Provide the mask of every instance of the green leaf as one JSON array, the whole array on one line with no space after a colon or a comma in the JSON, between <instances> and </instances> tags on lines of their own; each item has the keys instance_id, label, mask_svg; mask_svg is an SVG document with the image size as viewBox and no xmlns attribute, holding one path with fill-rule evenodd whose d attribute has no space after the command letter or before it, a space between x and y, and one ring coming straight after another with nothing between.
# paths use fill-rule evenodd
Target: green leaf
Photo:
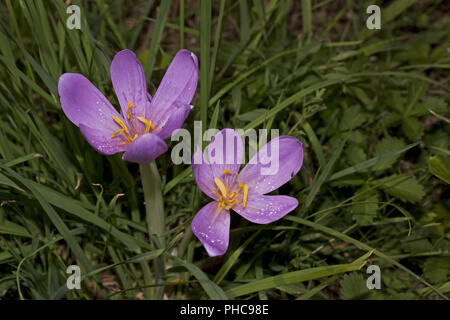
<instances>
[{"instance_id":1,"label":"green leaf","mask_svg":"<svg viewBox=\"0 0 450 320\"><path fill-rule=\"evenodd\" d=\"M332 175L327 181L332 181L351 174L361 171L367 168L371 167L389 160L398 155L418 145L418 143L408 145L404 148L387 153L380 156L377 156L361 163L357 164L353 166L342 170Z\"/></svg>"},{"instance_id":2,"label":"green leaf","mask_svg":"<svg viewBox=\"0 0 450 320\"><path fill-rule=\"evenodd\" d=\"M435 283L439 283L445 281L448 277L450 268L450 258L448 255L443 257L432 257L427 259L425 263L424 268L425 276L431 281Z\"/></svg>"},{"instance_id":3,"label":"green leaf","mask_svg":"<svg viewBox=\"0 0 450 320\"><path fill-rule=\"evenodd\" d=\"M4 174L0 173L0 183L1 185L5 185L17 189L15 190L24 191L19 186L6 176Z\"/></svg>"},{"instance_id":4,"label":"green leaf","mask_svg":"<svg viewBox=\"0 0 450 320\"><path fill-rule=\"evenodd\" d=\"M210 65L211 31L212 5L210 1L200 1L200 13L199 17L200 25L200 81L200 119L202 122L202 128L208 128L207 120L209 93L209 85Z\"/></svg>"},{"instance_id":5,"label":"green leaf","mask_svg":"<svg viewBox=\"0 0 450 320\"><path fill-rule=\"evenodd\" d=\"M405 134L410 140L415 141L419 139L423 136L424 130L421 123L415 118L409 117L408 117L402 121L402 129Z\"/></svg>"},{"instance_id":6,"label":"green leaf","mask_svg":"<svg viewBox=\"0 0 450 320\"><path fill-rule=\"evenodd\" d=\"M341 275L335 275L321 282L320 284L313 288L309 290L296 299L297 300L308 300L332 283L337 280L337 278Z\"/></svg>"},{"instance_id":7,"label":"green leaf","mask_svg":"<svg viewBox=\"0 0 450 320\"><path fill-rule=\"evenodd\" d=\"M50 188L32 181L28 181L32 186L37 189L42 196L51 204L85 221L86 222L97 226L105 231L109 232L131 250L139 248L134 238L129 235L124 233L113 227L103 219L83 207L82 203L59 193Z\"/></svg>"},{"instance_id":8,"label":"green leaf","mask_svg":"<svg viewBox=\"0 0 450 320\"><path fill-rule=\"evenodd\" d=\"M375 147L375 152L376 156L381 156L389 153L393 150L398 150L404 148L404 142L400 139L389 136L385 136ZM389 159L387 159L383 162L378 164L373 167L373 170L385 170L392 167L393 164L397 161L401 154L397 154Z\"/></svg>"},{"instance_id":9,"label":"green leaf","mask_svg":"<svg viewBox=\"0 0 450 320\"><path fill-rule=\"evenodd\" d=\"M192 175L192 166L189 166L171 180L166 184L163 191L163 195L165 195L180 182L180 181L189 176Z\"/></svg>"},{"instance_id":10,"label":"green leaf","mask_svg":"<svg viewBox=\"0 0 450 320\"><path fill-rule=\"evenodd\" d=\"M378 200L377 193L373 191L367 192L368 187L363 187L356 193L356 197L353 198L353 202L365 202L367 203L356 204L351 207L352 217L358 224L363 226L371 224L376 216L378 209Z\"/></svg>"},{"instance_id":11,"label":"green leaf","mask_svg":"<svg viewBox=\"0 0 450 320\"><path fill-rule=\"evenodd\" d=\"M366 298L372 293L367 287L366 280L364 276L359 272L352 272L352 273L344 275L340 282L342 298L346 300L357 300Z\"/></svg>"},{"instance_id":12,"label":"green leaf","mask_svg":"<svg viewBox=\"0 0 450 320\"><path fill-rule=\"evenodd\" d=\"M234 287L225 292L229 298L233 298L260 291L266 290L280 286L321 278L337 274L361 269L367 261L365 261L371 253L369 252L353 262L349 264L343 264L324 266L306 269L287 273L258 280L252 281L249 283Z\"/></svg>"},{"instance_id":13,"label":"green leaf","mask_svg":"<svg viewBox=\"0 0 450 320\"><path fill-rule=\"evenodd\" d=\"M450 184L450 164L449 157L435 155L435 156L430 157L428 161L428 168L431 173L448 184Z\"/></svg>"},{"instance_id":14,"label":"green leaf","mask_svg":"<svg viewBox=\"0 0 450 320\"><path fill-rule=\"evenodd\" d=\"M139 254L129 259L120 261L116 263L101 267L84 274L83 273L81 277L81 281L85 279L96 275L106 270L111 269L118 266L129 263L136 263L144 261L153 260L159 257L164 251L164 249L158 249L156 250L150 251ZM58 300L62 298L69 290L66 284L62 285L50 298L50 300Z\"/></svg>"},{"instance_id":15,"label":"green leaf","mask_svg":"<svg viewBox=\"0 0 450 320\"><path fill-rule=\"evenodd\" d=\"M303 207L305 211L309 208L320 189L322 185L328 177L336 161L341 154L345 144L347 140L342 140L333 153L333 154L323 170L318 172L314 178L314 182L312 186L311 190L308 194L305 200Z\"/></svg>"},{"instance_id":16,"label":"green leaf","mask_svg":"<svg viewBox=\"0 0 450 320\"><path fill-rule=\"evenodd\" d=\"M428 239L412 239L407 241L406 241L401 244L401 248L408 252L413 253L420 253L434 250L432 245Z\"/></svg>"},{"instance_id":17,"label":"green leaf","mask_svg":"<svg viewBox=\"0 0 450 320\"><path fill-rule=\"evenodd\" d=\"M69 228L63 220L55 210L46 200L41 194L33 185L29 180L22 177L18 174L7 167L3 167L10 175L22 183L33 195L38 201L42 208L56 228L63 236L65 240L82 266L86 271L91 271L92 269L91 261L87 258L79 243L76 239L70 232Z\"/></svg>"},{"instance_id":18,"label":"green leaf","mask_svg":"<svg viewBox=\"0 0 450 320\"><path fill-rule=\"evenodd\" d=\"M228 257L226 261L222 266L220 270L217 273L214 279L214 283L220 284L236 262L237 262L239 257L245 249L259 234L262 230L261 229L256 232L250 237L238 248L231 253Z\"/></svg>"},{"instance_id":19,"label":"green leaf","mask_svg":"<svg viewBox=\"0 0 450 320\"><path fill-rule=\"evenodd\" d=\"M381 15L382 23L382 24L386 24L391 21L393 20L404 11L406 11L410 6L414 4L418 0L397 0L397 1L390 3L390 4L383 12L382 17Z\"/></svg>"},{"instance_id":20,"label":"green leaf","mask_svg":"<svg viewBox=\"0 0 450 320\"><path fill-rule=\"evenodd\" d=\"M353 144L346 149L346 156L351 165L355 165L363 162L367 160L367 158L366 154L362 148Z\"/></svg>"},{"instance_id":21,"label":"green leaf","mask_svg":"<svg viewBox=\"0 0 450 320\"><path fill-rule=\"evenodd\" d=\"M241 114L237 116L237 119L241 121L248 122L249 122L267 113L267 110L262 108L257 108L259 109L255 109L246 113Z\"/></svg>"},{"instance_id":22,"label":"green leaf","mask_svg":"<svg viewBox=\"0 0 450 320\"><path fill-rule=\"evenodd\" d=\"M284 219L305 225L320 231L328 234L338 239L351 243L356 246L363 249L368 250L372 250L368 253L372 253L377 256L385 260L391 264L399 268L426 285L441 297L447 300L449 299L444 295L437 289L433 285L429 283L424 279L389 256L379 250L372 247L345 234L335 230L311 221L301 218L288 215ZM396 208L399 209L400 207Z\"/></svg>"},{"instance_id":23,"label":"green leaf","mask_svg":"<svg viewBox=\"0 0 450 320\"><path fill-rule=\"evenodd\" d=\"M12 222L5 220L1 221L1 218L0 221L0 234L7 234L25 237L32 238L32 237L26 228Z\"/></svg>"},{"instance_id":24,"label":"green leaf","mask_svg":"<svg viewBox=\"0 0 450 320\"><path fill-rule=\"evenodd\" d=\"M181 265L191 272L194 276L199 282L202 286L205 291L208 295L210 299L215 300L228 300L228 296L219 286L209 279L209 277L200 269L195 265L173 256L167 255L169 259L173 259L177 263Z\"/></svg>"},{"instance_id":25,"label":"green leaf","mask_svg":"<svg viewBox=\"0 0 450 320\"><path fill-rule=\"evenodd\" d=\"M351 130L356 128L360 126L366 121L367 117L361 110L360 106L359 105L355 105L348 108L346 108L341 119L340 125L339 126L340 130Z\"/></svg>"},{"instance_id":26,"label":"green leaf","mask_svg":"<svg viewBox=\"0 0 450 320\"><path fill-rule=\"evenodd\" d=\"M391 195L396 198L400 199L401 201L414 203L418 202L422 199L425 194L423 186L418 183L418 181L406 175L395 175L397 174L381 179L372 182L372 184L381 184L381 188L387 193Z\"/></svg>"},{"instance_id":27,"label":"green leaf","mask_svg":"<svg viewBox=\"0 0 450 320\"><path fill-rule=\"evenodd\" d=\"M428 110L432 110L435 112L446 112L448 111L447 106L448 108L448 105L445 100L441 99L443 98L434 97L430 97L423 101L423 107Z\"/></svg>"},{"instance_id":28,"label":"green leaf","mask_svg":"<svg viewBox=\"0 0 450 320\"><path fill-rule=\"evenodd\" d=\"M365 105L368 110L372 110L374 108L374 104L372 100L368 97L366 91L358 87L354 86L353 86L350 88L358 99Z\"/></svg>"},{"instance_id":29,"label":"green leaf","mask_svg":"<svg viewBox=\"0 0 450 320\"><path fill-rule=\"evenodd\" d=\"M171 0L163 1L158 8L157 13L157 17L155 25L153 31L149 51L148 57L145 66L145 73L146 79L150 79L152 74L158 51L160 44L161 39L164 29L167 17L171 4Z\"/></svg>"}]
</instances>

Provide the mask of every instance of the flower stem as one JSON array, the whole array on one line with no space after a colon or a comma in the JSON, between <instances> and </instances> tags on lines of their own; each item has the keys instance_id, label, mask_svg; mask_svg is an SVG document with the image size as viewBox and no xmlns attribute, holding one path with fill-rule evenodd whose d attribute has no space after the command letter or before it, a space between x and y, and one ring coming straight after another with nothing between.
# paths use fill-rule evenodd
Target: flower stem
<instances>
[{"instance_id":1,"label":"flower stem","mask_svg":"<svg viewBox=\"0 0 450 320\"><path fill-rule=\"evenodd\" d=\"M164 235L165 231L165 221L164 206L161 188L161 179L155 162L148 164L140 164L140 170L142 183L144 194L146 213L146 219L149 237L153 235L156 236L159 248L165 248L166 246ZM165 271L163 258L155 260L154 268L156 283L162 283ZM154 298L158 299L162 299L164 287L155 287L154 294Z\"/></svg>"},{"instance_id":2,"label":"flower stem","mask_svg":"<svg viewBox=\"0 0 450 320\"><path fill-rule=\"evenodd\" d=\"M178 257L182 259L184 255L187 247L189 244L193 236L193 234L192 230L190 226L187 226L184 237L183 238L178 248ZM192 203L193 213L197 212L199 208L199 191L197 187L194 192L194 195Z\"/></svg>"},{"instance_id":3,"label":"flower stem","mask_svg":"<svg viewBox=\"0 0 450 320\"><path fill-rule=\"evenodd\" d=\"M178 249L178 256L179 258L183 258L185 252L187 247L191 240L193 235L192 229L189 227L188 227Z\"/></svg>"}]
</instances>

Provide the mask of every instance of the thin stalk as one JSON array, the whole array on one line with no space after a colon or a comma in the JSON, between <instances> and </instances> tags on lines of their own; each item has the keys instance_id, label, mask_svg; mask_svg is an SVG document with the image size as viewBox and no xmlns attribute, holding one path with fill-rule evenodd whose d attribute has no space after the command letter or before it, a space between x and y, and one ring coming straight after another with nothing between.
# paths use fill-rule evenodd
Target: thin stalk
<instances>
[{"instance_id":1,"label":"thin stalk","mask_svg":"<svg viewBox=\"0 0 450 320\"><path fill-rule=\"evenodd\" d=\"M165 221L164 206L161 185L161 179L155 162L148 164L140 164L140 170L142 183L144 194L146 213L146 219L149 237L156 236L157 240L157 246L160 248L165 248L166 244L164 236L165 230ZM165 271L164 260L162 257L155 260L154 267L156 285L165 281L163 280ZM154 292L154 299L162 299L164 291L164 287L155 287Z\"/></svg>"},{"instance_id":2,"label":"thin stalk","mask_svg":"<svg viewBox=\"0 0 450 320\"><path fill-rule=\"evenodd\" d=\"M225 0L221 0L219 14L218 23L214 41L213 58L212 56L211 62L209 80L209 84L208 91L210 95L210 93L212 86L212 82L214 78L216 65L216 62L221 41L221 39L223 28L223 24L226 1Z\"/></svg>"},{"instance_id":3,"label":"thin stalk","mask_svg":"<svg viewBox=\"0 0 450 320\"><path fill-rule=\"evenodd\" d=\"M152 35L147 61L145 69L145 75L147 79L150 79L153 70L160 44L166 21L171 4L171 0L160 1L162 2L158 8L157 14L156 21Z\"/></svg>"},{"instance_id":4,"label":"thin stalk","mask_svg":"<svg viewBox=\"0 0 450 320\"><path fill-rule=\"evenodd\" d=\"M211 1L207 0L202 0L200 3L200 68L200 116L202 123L202 128L207 128L207 112L209 96L209 83L210 53L211 24L211 14L212 12Z\"/></svg>"},{"instance_id":5,"label":"thin stalk","mask_svg":"<svg viewBox=\"0 0 450 320\"><path fill-rule=\"evenodd\" d=\"M180 34L180 49L183 49L184 47L184 0L180 0L179 13L179 28Z\"/></svg>"},{"instance_id":6,"label":"thin stalk","mask_svg":"<svg viewBox=\"0 0 450 320\"><path fill-rule=\"evenodd\" d=\"M303 34L305 35L307 42L310 42L311 38L312 28L312 17L311 0L302 0L302 16Z\"/></svg>"},{"instance_id":7,"label":"thin stalk","mask_svg":"<svg viewBox=\"0 0 450 320\"><path fill-rule=\"evenodd\" d=\"M179 258L183 258L185 252L187 247L191 240L193 236L193 234L192 230L190 226L189 225L186 229L184 236L179 246L178 250L178 254L177 254Z\"/></svg>"},{"instance_id":8,"label":"thin stalk","mask_svg":"<svg viewBox=\"0 0 450 320\"><path fill-rule=\"evenodd\" d=\"M190 224L186 229L184 236L178 248L178 257L182 259L188 246L191 242L192 236L193 238L193 234ZM199 189L195 188L194 194L192 200L192 204L193 212L191 213L195 214L197 213L200 205L199 200Z\"/></svg>"}]
</instances>

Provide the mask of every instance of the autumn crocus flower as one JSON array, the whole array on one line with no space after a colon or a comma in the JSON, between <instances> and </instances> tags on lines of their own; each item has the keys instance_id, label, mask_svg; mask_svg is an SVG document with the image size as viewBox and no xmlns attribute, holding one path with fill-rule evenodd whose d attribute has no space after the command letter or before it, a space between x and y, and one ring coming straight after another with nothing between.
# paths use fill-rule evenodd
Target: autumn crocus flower
<instances>
[{"instance_id":1,"label":"autumn crocus flower","mask_svg":"<svg viewBox=\"0 0 450 320\"><path fill-rule=\"evenodd\" d=\"M111 79L121 110L120 115L101 92L83 75L75 73L65 73L59 79L58 88L62 109L71 122L80 128L83 135L92 147L101 153L107 155L124 152L122 159L139 163L147 163L151 162L168 149L164 139L170 137L173 131L181 127L192 107L190 103L196 90L198 75L198 60L194 54L186 50L180 50L174 58L164 76L153 98L147 93L146 82L143 68L133 52L129 50L124 50L117 53L113 59L110 69Z\"/></svg>"},{"instance_id":2,"label":"autumn crocus flower","mask_svg":"<svg viewBox=\"0 0 450 320\"><path fill-rule=\"evenodd\" d=\"M249 221L260 224L270 223L281 218L298 206L298 200L292 197L283 195L265 195L277 189L291 179L300 170L303 160L303 151L302 144L298 139L288 136L281 136L271 140L260 149L243 169L239 172L243 151L242 139L233 129L224 129L214 136L208 148L212 148L212 144L221 134L223 143L220 143L221 147L208 150L208 154L215 153L214 158L225 160L223 164L207 161L199 149L194 156L193 173L198 186L204 193L214 200L206 205L196 214L191 225L193 232L202 243L210 256L224 255L228 247L230 226L230 208ZM278 154L274 161L278 161L276 171L266 175L262 174L267 163L268 155L273 153ZM202 164L195 164L196 159L201 159Z\"/></svg>"}]
</instances>

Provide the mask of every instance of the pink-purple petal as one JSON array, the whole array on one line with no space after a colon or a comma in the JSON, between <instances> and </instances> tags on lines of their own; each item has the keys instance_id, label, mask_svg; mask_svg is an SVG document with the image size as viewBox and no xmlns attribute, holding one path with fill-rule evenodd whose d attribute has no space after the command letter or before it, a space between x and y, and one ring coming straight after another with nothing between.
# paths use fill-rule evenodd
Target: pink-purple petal
<instances>
[{"instance_id":1,"label":"pink-purple petal","mask_svg":"<svg viewBox=\"0 0 450 320\"><path fill-rule=\"evenodd\" d=\"M203 153L199 147L193 157L192 166L193 173L197 184L200 189L204 193L214 200L218 199L217 195L212 191L218 188L214 185L214 172L213 168L207 161L203 156ZM202 163L195 163L195 159L202 159Z\"/></svg>"},{"instance_id":2,"label":"pink-purple petal","mask_svg":"<svg viewBox=\"0 0 450 320\"><path fill-rule=\"evenodd\" d=\"M145 116L145 111L148 105L148 101L145 75L142 66L136 56L135 53L129 50L122 50L115 55L112 61L110 69L111 79L116 95L119 101L124 118L126 118L128 107L128 103L132 101L133 107L129 111L134 117Z\"/></svg>"},{"instance_id":3,"label":"pink-purple petal","mask_svg":"<svg viewBox=\"0 0 450 320\"><path fill-rule=\"evenodd\" d=\"M161 129L158 131L154 132L163 139L169 138L175 130L179 129L183 124L189 113L192 108L191 105L179 102L174 102L174 108L171 109L171 113L168 115L166 120L160 122Z\"/></svg>"},{"instance_id":4,"label":"pink-purple petal","mask_svg":"<svg viewBox=\"0 0 450 320\"><path fill-rule=\"evenodd\" d=\"M219 178L227 187L231 186L238 173L243 156L243 145L241 137L232 129L224 129L214 135L207 149L208 159L205 158L203 152L198 148L192 159L192 165L194 176L198 186L205 194L214 199L218 199L217 193L220 192L215 183L215 178Z\"/></svg>"},{"instance_id":5,"label":"pink-purple petal","mask_svg":"<svg viewBox=\"0 0 450 320\"><path fill-rule=\"evenodd\" d=\"M221 177L224 170L232 172L233 174L238 172L243 159L243 153L244 149L242 139L238 133L232 129L227 128L220 131L212 138L208 147L208 152L209 162L213 169L214 177Z\"/></svg>"},{"instance_id":6,"label":"pink-purple petal","mask_svg":"<svg viewBox=\"0 0 450 320\"><path fill-rule=\"evenodd\" d=\"M121 118L119 114L105 97L87 78L80 74L72 73L65 73L59 78L58 89L62 108L65 114L71 122L78 126L82 123L89 127L98 129L110 135L111 135L117 130L117 126L113 120L113 116Z\"/></svg>"},{"instance_id":7,"label":"pink-purple petal","mask_svg":"<svg viewBox=\"0 0 450 320\"><path fill-rule=\"evenodd\" d=\"M254 223L261 224L265 224L273 222L281 218L296 208L298 205L297 199L289 196L279 195L264 195L256 193L250 193L247 198L246 207L242 207L242 201L232 207L233 210L246 219Z\"/></svg>"},{"instance_id":8,"label":"pink-purple petal","mask_svg":"<svg viewBox=\"0 0 450 320\"><path fill-rule=\"evenodd\" d=\"M149 163L153 161L162 154L167 151L167 144L161 138L156 135L151 133L148 133L143 135L136 138L128 147L125 153L123 154L122 159L132 162L141 163Z\"/></svg>"},{"instance_id":9,"label":"pink-purple petal","mask_svg":"<svg viewBox=\"0 0 450 320\"><path fill-rule=\"evenodd\" d=\"M288 136L281 136L271 140L267 144L262 147L242 170L239 175L238 181L248 185L255 192L261 194L266 194L278 188L290 180L297 174L301 167L303 162L303 150L302 143L296 138ZM272 155L276 155L278 150L278 157L274 157L270 165L270 159ZM270 174L261 174L265 171ZM272 166L272 170L268 168Z\"/></svg>"},{"instance_id":10,"label":"pink-purple petal","mask_svg":"<svg viewBox=\"0 0 450 320\"><path fill-rule=\"evenodd\" d=\"M81 132L90 145L96 150L100 153L107 155L115 154L116 153L125 151L127 149L127 145L121 145L117 143L117 140L111 139L110 134L100 129L90 127L82 123L79 126Z\"/></svg>"},{"instance_id":11,"label":"pink-purple petal","mask_svg":"<svg viewBox=\"0 0 450 320\"><path fill-rule=\"evenodd\" d=\"M222 255L227 251L229 242L230 222L230 215L228 210L219 209L216 201L207 204L197 213L192 222L191 227L193 232L201 242L205 248L210 257Z\"/></svg>"},{"instance_id":12,"label":"pink-purple petal","mask_svg":"<svg viewBox=\"0 0 450 320\"><path fill-rule=\"evenodd\" d=\"M179 51L173 59L162 80L152 100L151 106L149 110L147 110L147 118L153 121L155 125L158 125L175 102L186 104L190 104L196 90L198 78L198 61L196 55L185 49Z\"/></svg>"}]
</instances>

